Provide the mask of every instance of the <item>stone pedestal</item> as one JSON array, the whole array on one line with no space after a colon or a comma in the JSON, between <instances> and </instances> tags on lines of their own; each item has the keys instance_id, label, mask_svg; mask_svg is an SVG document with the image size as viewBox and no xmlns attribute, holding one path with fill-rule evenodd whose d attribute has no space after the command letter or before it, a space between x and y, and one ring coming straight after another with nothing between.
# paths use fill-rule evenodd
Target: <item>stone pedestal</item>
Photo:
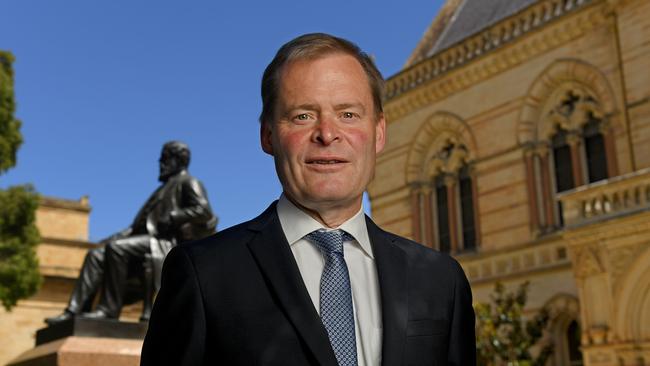
<instances>
[{"instance_id":1,"label":"stone pedestal","mask_svg":"<svg viewBox=\"0 0 650 366\"><path fill-rule=\"evenodd\" d=\"M146 323L123 322L107 320L95 320L78 318L39 330L36 336L36 346L10 362L7 366L114 366L139 365L140 356L143 340L147 327Z\"/></svg>"}]
</instances>

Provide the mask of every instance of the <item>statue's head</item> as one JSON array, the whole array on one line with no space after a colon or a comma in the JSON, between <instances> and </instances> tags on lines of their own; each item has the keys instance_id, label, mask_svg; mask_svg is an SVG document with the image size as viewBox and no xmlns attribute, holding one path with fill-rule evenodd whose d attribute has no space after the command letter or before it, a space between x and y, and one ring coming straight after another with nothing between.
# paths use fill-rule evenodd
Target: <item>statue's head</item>
<instances>
[{"instance_id":1,"label":"statue's head","mask_svg":"<svg viewBox=\"0 0 650 366\"><path fill-rule=\"evenodd\" d=\"M190 151L187 145L179 141L171 141L164 144L159 161L159 181L164 182L173 176L188 168L190 160Z\"/></svg>"}]
</instances>

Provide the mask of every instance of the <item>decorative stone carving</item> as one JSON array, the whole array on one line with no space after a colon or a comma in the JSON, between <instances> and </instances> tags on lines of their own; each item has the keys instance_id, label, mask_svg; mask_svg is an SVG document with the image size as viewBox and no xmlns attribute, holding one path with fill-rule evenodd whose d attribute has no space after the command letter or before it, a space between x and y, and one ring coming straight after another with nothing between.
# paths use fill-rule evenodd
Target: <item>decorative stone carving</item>
<instances>
[{"instance_id":1,"label":"decorative stone carving","mask_svg":"<svg viewBox=\"0 0 650 366\"><path fill-rule=\"evenodd\" d=\"M583 279L587 277L602 273L604 272L604 268L599 256L598 250L595 248L586 246L579 249L575 248L574 272L577 278Z\"/></svg>"},{"instance_id":2,"label":"decorative stone carving","mask_svg":"<svg viewBox=\"0 0 650 366\"><path fill-rule=\"evenodd\" d=\"M455 139L449 139L445 147L444 147L437 153L435 155L431 162L430 168L428 174L431 178L441 173L449 175L456 175L458 172L467 161L466 160L469 154L466 147Z\"/></svg>"},{"instance_id":3,"label":"decorative stone carving","mask_svg":"<svg viewBox=\"0 0 650 366\"><path fill-rule=\"evenodd\" d=\"M650 248L650 243L642 243L636 245L623 247L613 250L608 253L612 283L612 287L615 291L619 288L618 284L621 277L633 262L644 252Z\"/></svg>"},{"instance_id":4,"label":"decorative stone carving","mask_svg":"<svg viewBox=\"0 0 650 366\"><path fill-rule=\"evenodd\" d=\"M549 99L545 105L543 115L546 119L538 128L538 138L549 139L560 129L568 131L567 142L571 145L577 144L580 140L580 131L584 124L594 119L602 121L605 116L600 104L594 96L585 88L579 84L570 82L558 89Z\"/></svg>"},{"instance_id":5,"label":"decorative stone carving","mask_svg":"<svg viewBox=\"0 0 650 366\"><path fill-rule=\"evenodd\" d=\"M429 181L435 175L440 172L450 173L456 171L463 162L474 160L476 152L476 141L468 125L456 115L445 112L437 112L425 121L416 134L410 149L406 166L406 182Z\"/></svg>"},{"instance_id":6,"label":"decorative stone carving","mask_svg":"<svg viewBox=\"0 0 650 366\"><path fill-rule=\"evenodd\" d=\"M520 115L520 120L518 128L518 140L521 144L530 143L547 139L554 134L558 127L571 131L579 129L592 116L608 123L608 116L615 114L615 100L613 91L606 78L599 69L581 60L563 59L552 63L533 83L530 88Z\"/></svg>"},{"instance_id":7,"label":"decorative stone carving","mask_svg":"<svg viewBox=\"0 0 650 366\"><path fill-rule=\"evenodd\" d=\"M567 91L563 91L559 94L555 96L555 100L551 100L554 106L549 112L549 117L555 124L566 130L576 130L589 120L590 118L603 119L604 115L598 101L583 88L574 86Z\"/></svg>"}]
</instances>

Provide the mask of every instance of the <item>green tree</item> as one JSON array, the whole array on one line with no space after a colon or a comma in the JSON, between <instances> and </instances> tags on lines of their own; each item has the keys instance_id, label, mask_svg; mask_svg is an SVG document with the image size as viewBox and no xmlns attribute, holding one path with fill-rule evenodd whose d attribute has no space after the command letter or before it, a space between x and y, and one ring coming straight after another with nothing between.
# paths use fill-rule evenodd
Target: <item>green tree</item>
<instances>
[{"instance_id":1,"label":"green tree","mask_svg":"<svg viewBox=\"0 0 650 366\"><path fill-rule=\"evenodd\" d=\"M39 200L38 196L31 185L10 187L6 190L0 190L0 300L5 309L10 310L16 304L19 299L29 297L37 291L42 281L38 269L38 263L35 248L40 239L35 223L35 214ZM13 57L9 52L0 51L0 175L16 165L16 156L18 149L22 143L22 137L20 133L20 121L14 117L15 107L13 84Z\"/></svg>"},{"instance_id":2,"label":"green tree","mask_svg":"<svg viewBox=\"0 0 650 366\"><path fill-rule=\"evenodd\" d=\"M16 165L16 154L22 142L22 137L20 133L21 122L14 117L15 109L15 105L13 83L13 73L12 64L14 60L13 54L0 50L0 175Z\"/></svg>"},{"instance_id":3,"label":"green tree","mask_svg":"<svg viewBox=\"0 0 650 366\"><path fill-rule=\"evenodd\" d=\"M539 345L539 353L534 357L529 350L536 345L541 338L545 329L548 325L549 315L546 309L543 309L531 319L527 321L523 318L523 310L527 301L528 282L521 284L515 292L507 292L503 283L496 282L494 293L491 295L492 303L478 303L474 305L476 316L476 336L478 364L484 366L506 365L517 366L543 366L553 350L552 344Z\"/></svg>"}]
</instances>

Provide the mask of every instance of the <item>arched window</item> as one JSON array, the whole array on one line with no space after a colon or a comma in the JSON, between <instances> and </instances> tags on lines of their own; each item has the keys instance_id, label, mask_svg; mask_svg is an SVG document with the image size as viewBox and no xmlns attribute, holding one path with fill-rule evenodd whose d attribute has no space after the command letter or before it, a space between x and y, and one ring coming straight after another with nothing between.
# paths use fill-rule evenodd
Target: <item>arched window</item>
<instances>
[{"instance_id":1,"label":"arched window","mask_svg":"<svg viewBox=\"0 0 650 366\"><path fill-rule=\"evenodd\" d=\"M527 155L526 159L528 179L533 181L529 186L530 192L532 227L537 232L545 232L552 231L564 225L562 208L555 195L583 185L609 178L615 174L615 155L613 149L613 137L597 100L585 90L578 88L556 93L545 115L547 128L540 133L541 140L530 146L533 153Z\"/></svg>"},{"instance_id":2,"label":"arched window","mask_svg":"<svg viewBox=\"0 0 650 366\"><path fill-rule=\"evenodd\" d=\"M604 71L583 60L563 59L552 62L533 82L522 104L517 131L517 139L524 148L523 157L525 164L531 234L535 236L551 232L562 226L557 194L562 188L570 186L573 179L573 188L618 175L616 131L623 128L617 115L617 100ZM561 130L565 130L569 153L557 134ZM554 159L554 154L565 157ZM571 174L567 171L570 160ZM555 161L565 166L556 166Z\"/></svg>"},{"instance_id":3,"label":"arched window","mask_svg":"<svg viewBox=\"0 0 650 366\"><path fill-rule=\"evenodd\" d=\"M476 141L468 124L456 115L446 112L435 112L420 128L411 147L406 168L407 180L410 187L411 231L413 239L429 247L454 254L459 252L476 250L481 245L480 222L478 215L477 182L474 162L477 149Z\"/></svg>"},{"instance_id":4,"label":"arched window","mask_svg":"<svg viewBox=\"0 0 650 366\"><path fill-rule=\"evenodd\" d=\"M437 155L434 163L436 167L433 178L426 185L428 194L423 195L423 199L432 201L422 205L426 208L430 208L432 212L427 212L422 216L430 222L423 222L425 243L443 252L456 253L475 250L478 243L475 190L475 183L472 177L471 165L466 162L467 148L462 144L455 142L449 141ZM431 227L430 243L426 243L427 239L427 227Z\"/></svg>"}]
</instances>

